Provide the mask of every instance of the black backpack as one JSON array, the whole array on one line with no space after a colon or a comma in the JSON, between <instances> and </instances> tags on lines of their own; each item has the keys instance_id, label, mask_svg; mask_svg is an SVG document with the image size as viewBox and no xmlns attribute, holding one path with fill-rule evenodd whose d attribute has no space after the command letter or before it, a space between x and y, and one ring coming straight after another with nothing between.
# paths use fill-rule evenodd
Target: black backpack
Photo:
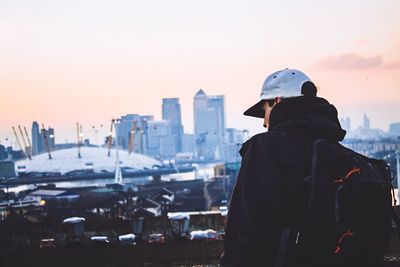
<instances>
[{"instance_id":1,"label":"black backpack","mask_svg":"<svg viewBox=\"0 0 400 267\"><path fill-rule=\"evenodd\" d=\"M330 142L324 139L319 139L313 142L311 165L311 175L305 179L307 202L303 217L298 225L282 230L275 267L318 267L351 267L374 267L383 266L384 254L389 244L392 233L392 219L398 223L398 219L395 215L393 207L393 187L391 183L392 177L390 169L386 162L361 155L339 144Z\"/></svg>"}]
</instances>

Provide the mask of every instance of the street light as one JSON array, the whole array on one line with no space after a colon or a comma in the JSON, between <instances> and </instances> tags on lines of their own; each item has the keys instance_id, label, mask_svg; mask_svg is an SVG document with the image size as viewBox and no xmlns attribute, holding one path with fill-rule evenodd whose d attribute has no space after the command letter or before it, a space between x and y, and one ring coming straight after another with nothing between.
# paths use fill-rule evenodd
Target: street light
<instances>
[{"instance_id":1,"label":"street light","mask_svg":"<svg viewBox=\"0 0 400 267\"><path fill-rule=\"evenodd\" d=\"M102 125L101 123L99 127L96 127L94 124L92 127L93 132L94 130L95 140L95 145L98 146L99 146L98 141L98 134L103 127L103 123Z\"/></svg>"}]
</instances>

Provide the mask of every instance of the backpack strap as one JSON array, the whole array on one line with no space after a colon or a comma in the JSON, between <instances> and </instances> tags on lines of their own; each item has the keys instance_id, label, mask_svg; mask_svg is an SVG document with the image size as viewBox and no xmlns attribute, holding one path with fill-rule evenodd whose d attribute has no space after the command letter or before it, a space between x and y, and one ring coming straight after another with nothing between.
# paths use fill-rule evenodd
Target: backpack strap
<instances>
[{"instance_id":1,"label":"backpack strap","mask_svg":"<svg viewBox=\"0 0 400 267\"><path fill-rule=\"evenodd\" d=\"M391 214L392 212L391 216L393 221L396 225L398 232L398 237L400 241L400 219L398 215L397 216L396 211L393 205L391 208ZM395 197L394 199L395 203L396 203Z\"/></svg>"},{"instance_id":2,"label":"backpack strap","mask_svg":"<svg viewBox=\"0 0 400 267\"><path fill-rule=\"evenodd\" d=\"M284 228L281 233L275 262L274 267L291 267L293 266L295 243L297 243L298 235L299 237L299 232L296 231L292 228Z\"/></svg>"},{"instance_id":3,"label":"backpack strap","mask_svg":"<svg viewBox=\"0 0 400 267\"><path fill-rule=\"evenodd\" d=\"M391 208L391 216L394 223L395 223L398 230L398 237L400 241L400 219L396 212L395 208L393 207L395 206L397 201L396 201L394 189L393 184L391 187L393 202L393 206Z\"/></svg>"},{"instance_id":4,"label":"backpack strap","mask_svg":"<svg viewBox=\"0 0 400 267\"><path fill-rule=\"evenodd\" d=\"M400 241L400 219L396 213L395 209L393 208L395 207L390 208L392 209L392 219L395 224L396 224L398 232L398 237Z\"/></svg>"}]
</instances>

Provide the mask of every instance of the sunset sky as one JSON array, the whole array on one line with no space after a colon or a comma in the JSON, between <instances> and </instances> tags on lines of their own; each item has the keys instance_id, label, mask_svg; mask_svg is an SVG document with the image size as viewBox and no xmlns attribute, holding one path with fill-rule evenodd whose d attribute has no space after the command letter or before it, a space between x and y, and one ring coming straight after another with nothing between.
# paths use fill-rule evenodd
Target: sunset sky
<instances>
[{"instance_id":1,"label":"sunset sky","mask_svg":"<svg viewBox=\"0 0 400 267\"><path fill-rule=\"evenodd\" d=\"M266 76L274 71L287 67L300 69L309 75L319 88L319 94L337 106L340 117L351 116L353 129L361 125L363 113L371 118L371 126L387 131L389 122L400 122L400 0L346 0L324 1L307 0L301 1L287 0L277 1L193 0L101 1L97 0L39 1L0 0L0 143L7 145L6 136L14 143L11 128L14 124L29 127L34 119L56 129L56 142L75 141L75 125L78 120L83 126L87 137L93 137L92 126L104 125L101 134L105 134L111 119L128 113L151 114L160 120L162 97L180 97L185 132L193 132L193 95L201 88L209 95L226 95L226 115L227 127L249 129L252 134L263 131L260 120L242 116L243 111L258 100L261 86Z\"/></svg>"}]
</instances>

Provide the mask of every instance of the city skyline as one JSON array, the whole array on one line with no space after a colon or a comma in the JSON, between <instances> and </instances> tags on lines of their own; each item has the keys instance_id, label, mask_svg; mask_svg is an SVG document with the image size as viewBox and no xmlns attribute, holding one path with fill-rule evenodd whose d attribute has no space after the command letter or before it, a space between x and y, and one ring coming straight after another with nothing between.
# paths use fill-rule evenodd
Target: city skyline
<instances>
[{"instance_id":1,"label":"city skyline","mask_svg":"<svg viewBox=\"0 0 400 267\"><path fill-rule=\"evenodd\" d=\"M0 144L7 146L10 145L17 149L18 147L17 141L12 131L13 126L31 127L32 123L39 122L40 124L44 123L44 127L55 129L56 135L54 142L58 144L69 143L77 143L76 130L76 121L73 125L57 128L50 124L48 125L39 118L32 121L26 125L19 123L13 124L10 128L0 132ZM94 124L87 124L85 125L79 122L83 130L82 135L82 139L89 139L92 144L99 145L104 144L105 139L109 136L109 131L111 120L119 118L123 119L127 115L133 114L135 116L144 118L148 117L156 121L163 121L162 116L157 118L152 114L140 114L133 110L125 114L120 114L108 120ZM361 117L357 119L347 116L339 117L342 128L348 130L347 125L350 122L351 132L354 132L365 127L365 120L368 119L368 126L372 129L379 130L385 133L389 133L389 126L393 124L400 123L400 119L396 121L389 121L387 127L384 129L376 126L376 121L371 120L370 113L362 113ZM260 127L260 131L253 131L254 128L246 129L240 127L236 129L249 131L249 136L259 133L267 129ZM194 129L189 129L183 122L184 134L195 134ZM180 102L178 97L174 97L172 98L161 98L161 102L159 108L162 112L163 99L175 99ZM256 119L254 124L258 127L257 122L261 123L262 119ZM38 140L32 136L32 131L29 132L33 142ZM226 124L226 129L231 128L236 128L229 124ZM44 150L44 144L41 144L41 150ZM43 126L39 126L38 130L41 131ZM126 127L131 127L131 123L128 123ZM135 143L139 142L140 138L136 139ZM126 144L120 144L123 148ZM195 94L192 98L192 103L194 98ZM349 131L346 136L349 137ZM186 114L182 113L182 117ZM139 123L137 127L141 127ZM192 110L191 114L194 116ZM354 123L355 120L358 123Z\"/></svg>"},{"instance_id":2,"label":"city skyline","mask_svg":"<svg viewBox=\"0 0 400 267\"><path fill-rule=\"evenodd\" d=\"M111 119L128 113L149 114L160 120L162 98L180 98L183 124L186 132L193 133L192 97L201 87L211 95L226 95L226 126L241 129L249 129L252 135L264 131L261 120L243 117L243 111L257 101L263 81L270 72L287 67L296 68L308 74L318 87L320 95L337 106L340 117L351 117L353 128L362 125L363 113L368 114L372 128L388 129L389 123L400 121L398 109L400 102L400 31L399 2L394 0L376 1L340 1L322 3L309 0L299 3L293 0L284 2L268 1L205 1L194 3L175 0L171 2L156 1L150 2L116 1L111 4L100 1L45 1L38 3L27 1L0 2L0 84L2 101L0 108L0 142L6 137L12 138L11 126L22 125L28 127L36 120L57 130L58 142L75 141L75 125L78 120L89 136L92 126L107 133Z\"/></svg>"},{"instance_id":3,"label":"city skyline","mask_svg":"<svg viewBox=\"0 0 400 267\"><path fill-rule=\"evenodd\" d=\"M138 121L136 126L139 131L143 126L141 121L152 121L151 123L155 125L166 123L163 118L157 118L150 114L140 114L133 112L125 114L121 114L107 121L103 124L93 125L89 124L85 125L80 124L82 128L82 134L80 142L84 141L85 139L89 140L92 145L104 145L109 135L110 126L113 119L122 121L114 127L120 128L122 126L121 122L125 122L124 130L119 129L120 134L124 131L126 140L119 139L119 145L121 148L128 149L128 133L132 127L133 119ZM397 131L400 126L400 121L389 122L388 129L383 129L375 126L374 121L371 125L369 114L363 113L361 120L361 124L354 124L353 118L347 116L343 117L339 117L342 128L347 131L346 138L359 138L364 130L372 131L374 136L385 134L389 134L391 127ZM56 133L52 140L52 147L55 144L77 143L76 130L76 124L70 127L66 133L54 127L44 124L53 134ZM33 155L39 146L40 152L45 150L43 138L36 135L42 133L42 129L37 122L43 123L40 119L30 123L31 127L29 136L32 141L32 145ZM8 146L11 145L14 149L18 150L19 146L11 128L8 133L4 132L0 135L0 145ZM136 132L135 145L134 145L136 152L140 152L143 148L141 142L140 132ZM240 128L236 128L226 125L224 130L233 129L243 131L249 131L249 129ZM187 127L183 124L184 131L183 134L195 135L194 131L190 132L186 131ZM163 100L174 100L179 104L179 98L163 98ZM19 126L25 127L26 125L14 124L15 129ZM248 132L249 137L259 132ZM220 97L224 98L224 96L218 96L210 95L211 98ZM120 135L116 134L114 129L113 137ZM161 102L160 108L163 107ZM267 131L264 127L263 131ZM170 136L173 136L172 131ZM204 93L202 89L199 90ZM195 99L196 95L192 97ZM21 138L18 133L19 138Z\"/></svg>"}]
</instances>

